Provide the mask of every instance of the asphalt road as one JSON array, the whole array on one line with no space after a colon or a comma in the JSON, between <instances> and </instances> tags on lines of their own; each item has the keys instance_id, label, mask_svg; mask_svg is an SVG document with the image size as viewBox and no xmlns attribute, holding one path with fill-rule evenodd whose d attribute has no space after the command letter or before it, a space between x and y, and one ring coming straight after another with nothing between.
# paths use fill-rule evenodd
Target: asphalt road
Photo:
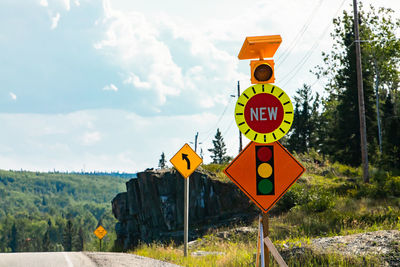
<instances>
[{"instance_id":1,"label":"asphalt road","mask_svg":"<svg viewBox=\"0 0 400 267\"><path fill-rule=\"evenodd\" d=\"M36 252L34 253L0 253L0 267L81 267L126 267L138 266L143 267L171 267L178 266L172 264L152 259L139 256L133 254L119 253L78 252Z\"/></svg>"}]
</instances>

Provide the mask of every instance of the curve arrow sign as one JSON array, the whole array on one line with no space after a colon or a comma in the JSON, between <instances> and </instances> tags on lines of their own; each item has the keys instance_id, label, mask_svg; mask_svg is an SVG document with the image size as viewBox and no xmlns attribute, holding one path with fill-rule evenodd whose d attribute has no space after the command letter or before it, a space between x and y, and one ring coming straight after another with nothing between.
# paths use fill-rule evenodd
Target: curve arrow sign
<instances>
[{"instance_id":1,"label":"curve arrow sign","mask_svg":"<svg viewBox=\"0 0 400 267\"><path fill-rule=\"evenodd\" d=\"M187 164L187 169L190 170L190 161L188 157L188 154L186 154L182 153L182 160L186 160Z\"/></svg>"}]
</instances>

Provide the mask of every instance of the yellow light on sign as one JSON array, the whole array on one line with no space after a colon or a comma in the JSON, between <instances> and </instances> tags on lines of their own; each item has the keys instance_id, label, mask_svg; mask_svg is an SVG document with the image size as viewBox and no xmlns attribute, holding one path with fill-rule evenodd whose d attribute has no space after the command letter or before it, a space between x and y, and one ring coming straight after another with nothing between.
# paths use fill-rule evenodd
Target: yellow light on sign
<instances>
[{"instance_id":1,"label":"yellow light on sign","mask_svg":"<svg viewBox=\"0 0 400 267\"><path fill-rule=\"evenodd\" d=\"M274 59L263 60L266 58L272 58L280 45L282 40L280 35L272 35L268 36L263 36L247 37L244 42L238 56L239 60L250 59L259 59L250 61L251 77L251 84L266 84L275 82L274 69Z\"/></svg>"}]
</instances>

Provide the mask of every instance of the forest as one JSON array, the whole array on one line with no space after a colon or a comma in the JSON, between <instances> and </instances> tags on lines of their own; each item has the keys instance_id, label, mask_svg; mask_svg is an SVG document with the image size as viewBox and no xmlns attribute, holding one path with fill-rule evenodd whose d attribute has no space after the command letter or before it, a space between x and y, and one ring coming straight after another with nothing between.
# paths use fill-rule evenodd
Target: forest
<instances>
[{"instance_id":1,"label":"forest","mask_svg":"<svg viewBox=\"0 0 400 267\"><path fill-rule=\"evenodd\" d=\"M111 212L111 200L116 194L125 190L125 183L127 179L110 176L87 175L58 173L45 173L22 171L8 171L0 170L0 219L0 252L56 251L70 251L97 250L99 246L99 241L93 232L100 223L108 232L103 241L103 247L106 251L111 249L114 238L114 229L116 221Z\"/></svg>"}]
</instances>

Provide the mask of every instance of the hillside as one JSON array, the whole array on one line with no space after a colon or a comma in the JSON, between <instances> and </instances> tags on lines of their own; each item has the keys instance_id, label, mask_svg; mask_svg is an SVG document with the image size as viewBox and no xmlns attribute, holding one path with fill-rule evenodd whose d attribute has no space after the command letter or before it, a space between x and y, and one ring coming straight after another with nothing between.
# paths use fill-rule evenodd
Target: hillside
<instances>
[{"instance_id":1,"label":"hillside","mask_svg":"<svg viewBox=\"0 0 400 267\"><path fill-rule=\"evenodd\" d=\"M85 249L98 249L97 240L93 232L101 218L104 227L108 230L108 234L103 241L109 250L115 237L114 228L115 220L111 213L111 199L125 187L126 179L110 176L86 175L58 173L45 173L21 171L8 171L0 170L0 229L0 251L45 251L64 250L66 246L64 238L66 234L71 236L72 250L78 249L83 244ZM67 230L67 221L71 220L72 228Z\"/></svg>"},{"instance_id":2,"label":"hillside","mask_svg":"<svg viewBox=\"0 0 400 267\"><path fill-rule=\"evenodd\" d=\"M306 167L307 171L273 208L270 213L270 237L280 251L285 251L285 258L290 266L365 266L365 262L378 264L383 260L400 263L400 244L395 241L389 243L390 248L381 253L344 255L338 254L339 250L309 253L304 248L323 237L345 236L359 233L374 232L380 230L400 230L400 176L396 173L385 172L371 167L371 183L365 184L362 180L361 170L337 163L333 164L314 153L295 155L302 163ZM211 230L203 237L193 241L189 251L192 255L186 259L183 258L182 246L177 246L173 244L162 245L155 243L149 246L144 245L132 252L144 256L148 256L169 261L186 266L254 266L257 241L257 230L258 222L254 220L253 224L237 225ZM202 168L216 173L216 179L223 181L230 182L222 172L224 165L204 165ZM290 251L299 247L307 253L291 253ZM369 242L368 247L380 243L376 242Z\"/></svg>"}]
</instances>

